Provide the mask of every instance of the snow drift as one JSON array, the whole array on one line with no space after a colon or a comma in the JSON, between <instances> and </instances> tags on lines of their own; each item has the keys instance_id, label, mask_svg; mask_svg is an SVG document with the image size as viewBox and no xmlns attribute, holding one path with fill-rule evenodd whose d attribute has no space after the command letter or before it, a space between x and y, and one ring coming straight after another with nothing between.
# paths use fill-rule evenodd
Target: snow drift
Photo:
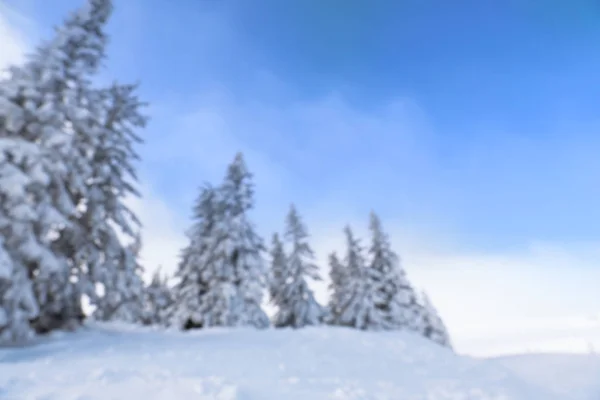
<instances>
[{"instance_id":1,"label":"snow drift","mask_svg":"<svg viewBox=\"0 0 600 400\"><path fill-rule=\"evenodd\" d=\"M32 347L0 349L0 399L85 400L108 399L181 400L195 399L212 400L301 400L337 399L420 400L550 400L561 398L517 378L505 369L492 362L459 357L448 350L416 335L400 332L367 332L341 328L324 327L290 330L215 329L190 333L166 332L102 325L72 334L56 336Z\"/></svg>"}]
</instances>

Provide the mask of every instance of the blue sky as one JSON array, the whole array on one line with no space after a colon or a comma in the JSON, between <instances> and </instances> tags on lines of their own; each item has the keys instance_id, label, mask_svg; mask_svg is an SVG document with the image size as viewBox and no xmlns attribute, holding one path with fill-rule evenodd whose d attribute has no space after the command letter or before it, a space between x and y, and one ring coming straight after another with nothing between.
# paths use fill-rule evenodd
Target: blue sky
<instances>
[{"instance_id":1,"label":"blue sky","mask_svg":"<svg viewBox=\"0 0 600 400\"><path fill-rule=\"evenodd\" d=\"M280 81L280 95L285 102L313 102L336 92L350 108L369 115L400 99L407 99L418 109L404 118L425 118L427 138L414 138L428 158L423 167L404 151L403 132L372 132L358 140L349 132L335 132L336 140L348 143L340 152L330 149L326 130L306 139L301 129L278 133L282 140L271 139L263 151L289 169L296 192L291 198L302 203L318 202L322 192L339 185L364 208L374 207L384 214L397 214L411 220L411 214L429 214L449 220L469 242L477 241L482 246L517 246L528 240L594 240L600 233L600 212L594 212L600 196L596 155L600 149L596 97L600 79L600 8L592 2L555 2L555 8L544 2L522 7L518 2L463 2L459 8L443 2L346 2L313 0L290 2L267 1L249 2L147 2L123 11L124 19L139 11L134 28L124 28L136 46L128 50L137 67L121 63L116 56L111 62L114 73L141 79L149 99L160 106L164 92L177 104L193 103L204 89L218 85L237 102L258 101L275 108L279 102L255 75L265 71ZM304 143L312 161L293 153ZM171 178L158 183L161 192L170 192ZM238 132L249 142L254 140L250 133Z\"/></svg>"},{"instance_id":2,"label":"blue sky","mask_svg":"<svg viewBox=\"0 0 600 400\"><path fill-rule=\"evenodd\" d=\"M371 207L378 211L394 235L412 274L420 277L440 306L459 325L480 314L462 315L463 306L445 286L431 260L446 265L444 274L454 274L459 267L471 274L505 276L503 269L530 274L532 284L552 275L547 291L559 290L566 276L576 276L562 297L574 296L600 274L600 245L600 143L597 92L600 80L600 7L593 1L426 1L256 0L252 1L130 0L119 2L110 29L112 40L104 77L141 82L141 93L151 104L152 121L146 133L141 168L146 199L140 206L149 232L148 261L174 264L175 249L182 241L165 235L184 229L196 188L205 180L217 181L236 151L244 150L257 181L256 221L265 235L280 227L289 202L294 201L307 218L319 251L325 254L347 221L362 230ZM49 2L38 0L7 0L3 3L30 23L11 17L31 45L81 1L70 0ZM555 314L599 311L600 295L590 295ZM551 314L556 307L540 294L539 307L522 317ZM523 307L517 302L506 314ZM491 305L500 298L488 298Z\"/></svg>"},{"instance_id":3,"label":"blue sky","mask_svg":"<svg viewBox=\"0 0 600 400\"><path fill-rule=\"evenodd\" d=\"M206 91L224 91L231 102L246 109L254 106L284 109L295 104L314 104L335 93L350 111L375 116L397 101L409 101L412 108L403 118L413 132L373 131L359 138L359 132L305 132L300 126L277 132L244 132L243 126L233 134L244 143L266 141L256 149L289 172L290 199L308 205L319 202L323 193L338 187L360 211L372 207L384 214L396 215L418 225L421 218L441 219L470 244L492 248L520 246L530 240L595 240L600 234L600 212L595 211L600 194L597 156L600 147L596 98L600 75L600 7L592 1L554 2L493 2L465 1L458 5L436 1L300 1L186 1L172 2L155 0L125 2L118 6L112 25L113 42L107 66L109 76L142 81L142 93L156 107L171 107L171 112L192 113ZM164 161L144 163L143 168L158 192L177 196L206 179L201 172ZM44 31L80 2L67 0L52 8L34 0L28 7ZM170 121L156 115L147 135L148 148L174 134L162 124ZM410 140L427 160L414 160L404 141L407 134L415 137ZM330 134L344 145L334 150ZM276 83L262 81L261 74L269 75Z\"/></svg>"}]
</instances>

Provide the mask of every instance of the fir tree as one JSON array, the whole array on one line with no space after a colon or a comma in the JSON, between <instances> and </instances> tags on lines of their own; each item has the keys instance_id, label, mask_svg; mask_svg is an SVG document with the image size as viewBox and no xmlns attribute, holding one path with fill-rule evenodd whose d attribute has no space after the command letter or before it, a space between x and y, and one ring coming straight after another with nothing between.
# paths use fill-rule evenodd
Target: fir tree
<instances>
[{"instance_id":1,"label":"fir tree","mask_svg":"<svg viewBox=\"0 0 600 400\"><path fill-rule=\"evenodd\" d=\"M138 261L141 245L139 241L130 246L125 245L123 237L135 240L139 239L137 232L139 224L137 217L124 203L126 197L139 195L134 185L137 179L133 163L139 158L133 146L141 141L134 131L146 125L146 118L140 114L140 109L143 105L135 95L135 85L114 85L99 93L102 107L96 131L90 130L89 134L93 134L94 146L88 149L88 173L83 192L79 193L78 197L82 206L76 220L79 229L77 237L65 235L66 243L74 244L63 248L74 249L69 258L76 261L78 266L77 270L83 270L87 273L79 275L86 284L86 294L97 304L98 318L124 319L131 322L140 320L141 300L143 293L142 269ZM104 298L95 297L95 287L99 284L104 287ZM102 307L114 308L116 303L124 302L117 313L109 310L102 311Z\"/></svg>"},{"instance_id":2,"label":"fir tree","mask_svg":"<svg viewBox=\"0 0 600 400\"><path fill-rule=\"evenodd\" d=\"M280 301L280 293L284 283L284 275L286 270L287 256L286 256L283 243L277 233L275 233L272 238L272 242L270 251L271 261L271 265L269 277L269 290L270 302L277 307L277 302Z\"/></svg>"},{"instance_id":3,"label":"fir tree","mask_svg":"<svg viewBox=\"0 0 600 400\"><path fill-rule=\"evenodd\" d=\"M392 250L388 236L383 231L380 218L372 211L370 217L371 245L369 249L370 261L370 266L374 279L377 307L381 312L384 319L384 327L388 329L399 328L410 328L415 326L414 303L416 296L414 291L407 279L405 272L402 268L397 254Z\"/></svg>"},{"instance_id":4,"label":"fir tree","mask_svg":"<svg viewBox=\"0 0 600 400\"><path fill-rule=\"evenodd\" d=\"M377 306L377 275L371 268L366 265L366 261L363 254L363 249L359 240L354 237L350 227L346 227L345 231L347 248L347 252L344 261L347 277L345 285L341 288L340 299L340 313L338 321L340 325L353 327L358 329L367 330L378 330L384 328L386 324L383 313Z\"/></svg>"},{"instance_id":5,"label":"fir tree","mask_svg":"<svg viewBox=\"0 0 600 400\"><path fill-rule=\"evenodd\" d=\"M96 291L99 283L109 293L114 282L123 282L123 268L130 268L125 281L131 282L119 287L136 287L134 272L138 269L129 250L118 237L115 227L131 238L136 218L123 205L124 198L136 194L132 184L135 180L135 172L132 162L137 157L132 147L138 140L132 131L146 123L138 111L140 104L134 96L132 87L115 85L107 90L93 89L91 82L105 56L106 35L104 27L112 11L111 0L88 0L85 5L67 18L51 40L44 42L22 67L13 67L0 85L0 179L13 181L12 193L4 193L2 214L7 216L0 224L0 231L11 238L4 245L15 268L24 268L39 305L39 313L31 322L37 333L75 325L82 320L81 298L84 293L98 306ZM18 180L19 190L14 189Z\"/></svg>"},{"instance_id":6,"label":"fir tree","mask_svg":"<svg viewBox=\"0 0 600 400\"><path fill-rule=\"evenodd\" d=\"M43 43L24 65L10 69L0 84L0 179L3 183L0 216L0 230L5 240L4 247L13 266L14 282L22 282L24 291L33 290L38 306L29 309L40 309L37 318L33 319L31 312L19 314L29 316L38 332L50 329L39 322L49 321L48 313L67 315L66 305L72 301L70 271L63 255L54 253L50 247L59 230L71 228L70 218L75 212L76 206L69 198L65 183L71 167L65 160L65 154L69 152L72 128L76 116L85 114L85 108L81 107L80 98L85 97L87 76L98 66L103 55L104 38L98 28L106 22L111 9L110 1L91 1L67 19L50 41ZM7 287L5 293L21 290Z\"/></svg>"},{"instance_id":7,"label":"fir tree","mask_svg":"<svg viewBox=\"0 0 600 400\"><path fill-rule=\"evenodd\" d=\"M151 281L145 289L144 302L144 316L143 323L146 325L166 325L168 320L169 315L168 312L173 303L172 292L168 285L168 280L167 275L163 276L159 267L153 275Z\"/></svg>"},{"instance_id":8,"label":"fir tree","mask_svg":"<svg viewBox=\"0 0 600 400\"><path fill-rule=\"evenodd\" d=\"M439 315L437 311L431 302L428 296L425 292L422 292L420 300L422 311L423 322L422 331L423 335L433 341L445 347L452 348L450 337L445 325Z\"/></svg>"},{"instance_id":9,"label":"fir tree","mask_svg":"<svg viewBox=\"0 0 600 400\"><path fill-rule=\"evenodd\" d=\"M281 265L281 271L275 270L278 276L278 287L276 291L275 301L277 312L274 318L274 326L279 327L288 327L299 328L309 325L318 325L323 317L323 309L315 300L314 295L307 282L307 278L317 280L321 279L318 273L318 268L314 263L314 254L307 241L308 233L293 204L287 217L285 237L291 248L290 254Z\"/></svg>"},{"instance_id":10,"label":"fir tree","mask_svg":"<svg viewBox=\"0 0 600 400\"><path fill-rule=\"evenodd\" d=\"M175 300L173 311L172 324L185 329L219 326L252 326L262 328L269 326L269 320L261 307L263 292L266 282L266 270L262 254L264 247L261 239L248 219L247 213L253 206L253 188L250 174L245 165L242 155L238 154L233 162L228 168L224 183L217 188L207 186L203 189L194 209L194 224L188 235L190 244L182 251L182 257L176 276L179 280L174 290Z\"/></svg>"},{"instance_id":11,"label":"fir tree","mask_svg":"<svg viewBox=\"0 0 600 400\"><path fill-rule=\"evenodd\" d=\"M89 180L89 161L87 157L94 145L91 139L97 132L95 120L99 115L97 91L92 88L91 81L104 59L107 39L104 28L112 12L112 2L107 0L89 0L83 7L71 14L57 30L54 39L44 44L35 55L33 73L50 92L49 97L65 137L59 141L55 138L44 143L66 166L64 174L52 185L50 193L55 203L69 216L70 223L57 226L58 238L52 245L53 251L66 262L65 270L49 272L41 270L35 280L36 295L40 304L40 316L34 323L35 329L41 333L55 329L75 326L82 320L81 297L86 293L93 301L96 287L84 276L87 266L78 265L75 250L86 237L77 217L80 209L86 207L85 185ZM96 254L85 254L86 260L93 260ZM68 236L79 240L65 243ZM82 150L80 144L87 141L88 147Z\"/></svg>"},{"instance_id":12,"label":"fir tree","mask_svg":"<svg viewBox=\"0 0 600 400\"><path fill-rule=\"evenodd\" d=\"M101 309L105 307L113 308L125 298L138 297L141 285L140 269L135 256L124 242L135 237L138 220L124 204L124 198L139 195L134 187L136 176L133 163L138 159L133 146L140 142L134 130L145 126L146 118L139 113L143 104L135 96L135 86L115 84L106 89L94 89L90 83L105 57L107 37L104 30L112 11L112 3L108 0L89 0L84 7L72 14L58 30L55 39L44 45L37 55L41 78L56 92L51 96L56 114L61 117L62 130L67 136L55 153L66 164L65 173L57 187L66 187L67 197L62 191L51 190L55 204L71 206L75 210L69 212L69 224L63 224L57 229L58 237L53 243L53 251L67 262L69 273L39 274L36 280L36 289L45 317L37 320L36 329L41 332L64 324L60 320L66 317L72 323L81 319L81 296L85 294L97 308L97 317L104 319L109 315L133 318L129 312L124 313ZM99 299L97 290L99 286L104 288L105 299ZM59 291L67 296L55 295ZM116 290L122 293L111 293Z\"/></svg>"},{"instance_id":13,"label":"fir tree","mask_svg":"<svg viewBox=\"0 0 600 400\"><path fill-rule=\"evenodd\" d=\"M225 200L223 189L206 185L203 189L194 209L194 224L188 233L189 245L182 251L182 257L176 276L180 280L174 289L175 301L172 314L172 324L184 329L201 328L220 326L230 327L248 325L263 327L268 325L268 320L254 320L257 311L247 304L248 297L253 293L243 292L254 282L245 282L250 276L244 268L250 248L241 247L239 242L233 241L239 233L234 230L240 226L232 224L229 207L232 205ZM249 245L243 241L241 245ZM255 283L260 285L262 280Z\"/></svg>"},{"instance_id":14,"label":"fir tree","mask_svg":"<svg viewBox=\"0 0 600 400\"><path fill-rule=\"evenodd\" d=\"M31 154L23 159L35 164L37 182L32 182L27 186L28 197L38 215L33 228L40 244L51 248L57 268L49 268L37 260L27 260L28 275L33 281L36 298L40 306L40 315L32 323L39 333L76 324L82 319L81 297L84 293L97 305L96 289L99 283L108 291L110 282L122 280L112 275L123 274L118 270L133 264L127 248L114 232L114 225L131 237L131 231L124 221L131 216L123 205L123 198L136 193L127 177L135 176L131 161L135 156L131 147L136 139L131 133L133 128L143 125L137 109L139 105L129 87L115 86L107 90L95 90L90 83L104 58L107 39L103 29L112 11L112 3L108 0L88 0L84 6L69 16L57 30L53 39L42 44L23 67L11 69L7 79L2 85L2 108L13 114L0 137L27 142L16 146L6 142L3 148L18 148ZM20 157L10 150L7 168ZM30 174L31 167L19 161L22 172ZM11 253L15 246L6 244Z\"/></svg>"},{"instance_id":15,"label":"fir tree","mask_svg":"<svg viewBox=\"0 0 600 400\"><path fill-rule=\"evenodd\" d=\"M232 317L233 307L231 294L234 286L233 271L224 262L224 254L218 252L217 246L222 239L222 229L223 211L218 191L210 185L204 185L193 209L193 225L187 234L189 243L182 251L181 260L178 266L175 276L179 281L174 288L174 302L172 307L170 324L186 329L216 326L232 326L234 322Z\"/></svg>"},{"instance_id":16,"label":"fir tree","mask_svg":"<svg viewBox=\"0 0 600 400\"><path fill-rule=\"evenodd\" d=\"M328 287L330 292L329 302L327 309L326 321L330 324L334 325L339 324L342 308L344 291L348 284L348 273L340 261L336 253L334 252L329 255L329 268L330 266L329 274L330 282Z\"/></svg>"},{"instance_id":17,"label":"fir tree","mask_svg":"<svg viewBox=\"0 0 600 400\"><path fill-rule=\"evenodd\" d=\"M232 294L239 306L233 315L236 325L263 328L268 327L269 319L261 307L263 296L263 291L266 285L267 269L262 255L265 249L262 239L256 231L254 225L250 222L248 214L254 205L253 200L254 190L252 180L252 175L248 170L242 154L238 153L233 162L229 165L224 182L219 189L223 203L224 219L224 232L223 239L219 244L219 253L225 255L224 263L225 269L233 272L235 286Z\"/></svg>"}]
</instances>

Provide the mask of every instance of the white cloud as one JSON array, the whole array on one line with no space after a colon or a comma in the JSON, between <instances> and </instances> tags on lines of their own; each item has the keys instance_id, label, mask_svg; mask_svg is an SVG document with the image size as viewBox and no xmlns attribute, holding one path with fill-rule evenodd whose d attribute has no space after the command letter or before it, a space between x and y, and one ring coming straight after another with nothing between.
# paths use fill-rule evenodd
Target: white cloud
<instances>
[{"instance_id":1,"label":"white cloud","mask_svg":"<svg viewBox=\"0 0 600 400\"><path fill-rule=\"evenodd\" d=\"M25 31L25 27L30 23L23 17L6 5L0 2L0 70L6 69L9 65L21 62L28 47Z\"/></svg>"},{"instance_id":2,"label":"white cloud","mask_svg":"<svg viewBox=\"0 0 600 400\"><path fill-rule=\"evenodd\" d=\"M518 254L484 254L455 252L443 254L406 254L408 269L416 281L427 288L448 324L459 350L473 354L491 354L532 350L582 351L588 341L600 339L600 335L590 336L589 324L595 325L598 333L598 322L589 322L599 311L600 297L595 284L600 278L600 270L596 267L600 261L600 256L591 243L585 252L581 245L553 244L542 246L536 244Z\"/></svg>"}]
</instances>

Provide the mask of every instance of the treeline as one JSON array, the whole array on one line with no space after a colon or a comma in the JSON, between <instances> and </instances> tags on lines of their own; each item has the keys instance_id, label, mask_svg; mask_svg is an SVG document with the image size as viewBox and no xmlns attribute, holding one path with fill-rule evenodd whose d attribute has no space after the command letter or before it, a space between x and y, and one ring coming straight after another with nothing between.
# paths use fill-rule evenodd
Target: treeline
<instances>
[{"instance_id":1,"label":"treeline","mask_svg":"<svg viewBox=\"0 0 600 400\"><path fill-rule=\"evenodd\" d=\"M137 132L145 126L144 103L137 98L135 85L115 83L105 87L93 83L105 58L107 39L104 28L112 12L111 0L89 0L58 27L53 38L41 44L21 65L11 67L0 79L0 344L19 343L53 330L77 328L87 318L191 329L215 327L303 327L322 323L368 330L410 329L447 347L451 344L442 321L424 295L418 295L406 277L376 214L370 216L370 243L366 249L347 226L345 254L330 254L330 302L324 306L315 300L309 281L321 279L305 226L297 210L292 205L282 234L275 234L268 249L248 216L254 205L252 177L240 153L228 167L224 180L219 186L204 185L193 209L194 220L173 281L157 272L149 284L144 285L139 257L141 245L139 221L124 200L136 195L136 145L141 142ZM275 315L270 319L263 309L265 293L276 309ZM94 313L86 316L81 305L85 299Z\"/></svg>"},{"instance_id":2,"label":"treeline","mask_svg":"<svg viewBox=\"0 0 600 400\"><path fill-rule=\"evenodd\" d=\"M284 234L274 233L268 250L248 215L253 206L254 185L242 155L238 154L228 167L224 181L218 186L204 185L193 208L194 222L187 234L189 243L183 250L175 277L176 283L171 289L158 274L153 280L151 298L158 303L151 307L154 311L151 321L185 330L197 328L250 326L263 329L271 325L278 328L299 328L324 324L343 326L366 330L390 330L407 329L421 334L445 346L450 346L450 341L445 327L426 295L418 295L406 276L377 215L370 213L370 244L365 248L348 225L344 230L346 248L342 257L333 252L329 257L330 297L327 305L317 303L309 282L321 280L320 269L315 263L315 256L309 242L309 234L295 206L291 206L285 221ZM262 309L264 292L277 312L270 319ZM267 249L270 257L262 256Z\"/></svg>"}]
</instances>

